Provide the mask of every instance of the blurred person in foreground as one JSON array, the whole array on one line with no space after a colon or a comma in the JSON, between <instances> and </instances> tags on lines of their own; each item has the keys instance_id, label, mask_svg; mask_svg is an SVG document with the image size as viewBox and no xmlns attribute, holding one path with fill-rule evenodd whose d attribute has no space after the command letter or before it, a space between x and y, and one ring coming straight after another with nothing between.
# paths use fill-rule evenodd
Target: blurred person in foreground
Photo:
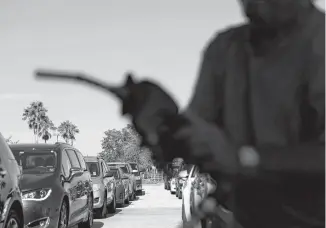
<instances>
[{"instance_id":1,"label":"blurred person in foreground","mask_svg":"<svg viewBox=\"0 0 326 228\"><path fill-rule=\"evenodd\" d=\"M214 167L203 166L203 172L208 172L218 181L220 177L228 177L232 182L232 188L224 187L217 190L214 198L232 211L237 222L245 228L314 228L325 227L325 95L325 14L315 7L312 0L240 0L241 6L248 20L245 24L231 28L217 34L205 49L197 83L193 97L185 113L192 123L191 127L182 129L174 136L189 143L190 153L194 163L214 161ZM217 223L214 228L220 227Z\"/></svg>"}]
</instances>

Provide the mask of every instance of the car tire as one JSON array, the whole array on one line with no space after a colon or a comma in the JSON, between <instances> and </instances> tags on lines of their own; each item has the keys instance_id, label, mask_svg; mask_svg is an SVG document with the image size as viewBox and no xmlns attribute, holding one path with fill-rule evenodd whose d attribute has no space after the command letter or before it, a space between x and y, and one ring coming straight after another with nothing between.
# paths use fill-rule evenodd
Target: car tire
<instances>
[{"instance_id":1,"label":"car tire","mask_svg":"<svg viewBox=\"0 0 326 228\"><path fill-rule=\"evenodd\" d=\"M130 202L129 197L130 199L129 192L129 188L128 190L128 196L125 200L125 202L124 200L125 205L129 205Z\"/></svg>"},{"instance_id":2,"label":"car tire","mask_svg":"<svg viewBox=\"0 0 326 228\"><path fill-rule=\"evenodd\" d=\"M106 217L108 213L107 206L108 208L107 201L107 195L105 192L103 199L103 203L102 207L98 210L98 214L97 212L99 218L106 218Z\"/></svg>"},{"instance_id":3,"label":"car tire","mask_svg":"<svg viewBox=\"0 0 326 228\"><path fill-rule=\"evenodd\" d=\"M182 194L183 193L179 192L178 197L178 199L182 199Z\"/></svg>"},{"instance_id":4,"label":"car tire","mask_svg":"<svg viewBox=\"0 0 326 228\"><path fill-rule=\"evenodd\" d=\"M178 199L178 195L179 193L177 189L175 195Z\"/></svg>"},{"instance_id":5,"label":"car tire","mask_svg":"<svg viewBox=\"0 0 326 228\"><path fill-rule=\"evenodd\" d=\"M89 211L87 221L79 223L78 226L78 228L92 228L93 224L93 199L92 195L90 195L88 201L88 213Z\"/></svg>"},{"instance_id":6,"label":"car tire","mask_svg":"<svg viewBox=\"0 0 326 228\"><path fill-rule=\"evenodd\" d=\"M118 207L119 207L123 208L125 205L125 191L123 190L124 191L122 199L123 199L121 204L120 202L118 205Z\"/></svg>"},{"instance_id":7,"label":"car tire","mask_svg":"<svg viewBox=\"0 0 326 228\"><path fill-rule=\"evenodd\" d=\"M65 200L64 199L61 205L59 217L58 224L58 228L64 227L68 227L68 209L67 204Z\"/></svg>"},{"instance_id":8,"label":"car tire","mask_svg":"<svg viewBox=\"0 0 326 228\"><path fill-rule=\"evenodd\" d=\"M114 193L114 195L112 201L108 206L108 212L111 213L115 213L116 211L116 198Z\"/></svg>"},{"instance_id":9,"label":"car tire","mask_svg":"<svg viewBox=\"0 0 326 228\"><path fill-rule=\"evenodd\" d=\"M22 219L22 217L21 219L19 215L18 217L18 213L13 209L12 208L9 212L8 217L7 215L7 220L5 225L4 228L9 228L15 226L17 226L19 228L23 228L24 226Z\"/></svg>"}]
</instances>

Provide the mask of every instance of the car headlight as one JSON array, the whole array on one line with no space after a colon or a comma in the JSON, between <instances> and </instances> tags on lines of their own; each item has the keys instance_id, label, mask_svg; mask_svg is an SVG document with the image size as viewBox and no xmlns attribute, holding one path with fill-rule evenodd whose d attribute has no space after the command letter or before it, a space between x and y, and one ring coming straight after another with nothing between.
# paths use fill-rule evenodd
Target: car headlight
<instances>
[{"instance_id":1,"label":"car headlight","mask_svg":"<svg viewBox=\"0 0 326 228\"><path fill-rule=\"evenodd\" d=\"M100 185L98 184L93 184L93 191L99 191L100 189Z\"/></svg>"},{"instance_id":2,"label":"car headlight","mask_svg":"<svg viewBox=\"0 0 326 228\"><path fill-rule=\"evenodd\" d=\"M51 189L39 189L37 190L31 191L23 193L22 195L22 199L25 200L41 201L47 199L50 195L52 191Z\"/></svg>"}]
</instances>

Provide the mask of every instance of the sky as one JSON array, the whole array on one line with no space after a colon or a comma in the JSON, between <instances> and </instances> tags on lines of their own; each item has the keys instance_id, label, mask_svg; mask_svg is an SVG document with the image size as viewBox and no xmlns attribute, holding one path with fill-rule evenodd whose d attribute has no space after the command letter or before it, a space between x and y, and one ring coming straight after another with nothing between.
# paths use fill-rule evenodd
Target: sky
<instances>
[{"instance_id":1,"label":"sky","mask_svg":"<svg viewBox=\"0 0 326 228\"><path fill-rule=\"evenodd\" d=\"M135 0L96 0L92 1L80 0L31 0L27 1L11 0L1 0L0 7L0 105L0 131L4 137L12 136L12 140L18 140L22 143L34 142L33 133L22 119L23 110L33 101L42 101L47 109L49 117L57 125L66 120L72 121L80 130L74 145L85 155L95 155L102 151L101 144L105 131L109 129L120 129L126 126L128 119L120 116L120 105L115 98L102 92L80 85L55 82L36 81L33 77L33 72L38 68L81 71L111 83L122 84L126 71L135 72L137 79L150 78L156 80L173 95L181 107L185 106L189 100L195 83L202 51L208 41L217 31L244 21L237 0ZM324 9L325 0L318 0L317 4ZM56 141L54 136L49 143Z\"/></svg>"}]
</instances>

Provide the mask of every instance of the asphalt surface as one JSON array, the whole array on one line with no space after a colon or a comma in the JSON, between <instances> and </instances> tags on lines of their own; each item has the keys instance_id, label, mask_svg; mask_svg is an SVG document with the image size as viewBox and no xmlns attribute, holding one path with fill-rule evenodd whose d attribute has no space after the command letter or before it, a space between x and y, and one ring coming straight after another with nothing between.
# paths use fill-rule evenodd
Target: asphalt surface
<instances>
[{"instance_id":1,"label":"asphalt surface","mask_svg":"<svg viewBox=\"0 0 326 228\"><path fill-rule=\"evenodd\" d=\"M123 208L117 208L117 212L114 214L109 214L107 218L103 219L95 219L94 222L93 228L165 228L176 228L181 222L181 207L182 201L174 196L176 195L171 195L169 191L165 190L162 184L158 185L149 185L143 186L146 195L138 196L137 201L132 201L129 205Z\"/></svg>"}]
</instances>

